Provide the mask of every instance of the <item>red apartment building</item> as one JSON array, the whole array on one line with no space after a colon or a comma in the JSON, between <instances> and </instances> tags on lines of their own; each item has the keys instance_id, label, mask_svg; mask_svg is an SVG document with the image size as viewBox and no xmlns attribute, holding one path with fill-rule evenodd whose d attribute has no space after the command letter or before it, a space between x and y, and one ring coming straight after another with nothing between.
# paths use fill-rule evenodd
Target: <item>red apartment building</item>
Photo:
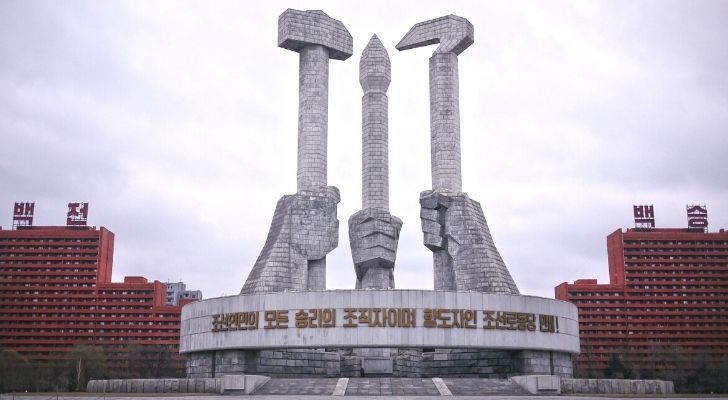
<instances>
[{"instance_id":1,"label":"red apartment building","mask_svg":"<svg viewBox=\"0 0 728 400\"><path fill-rule=\"evenodd\" d=\"M711 363L728 362L728 233L724 229L711 233L707 232L707 212L704 206L698 206L704 215L704 223L691 218L691 207L688 207L688 229L654 229L654 214L651 206L635 206L636 229L616 230L607 237L609 284L598 284L596 279L580 279L571 284L565 282L555 287L555 298L573 302L578 306L581 350L576 367L584 371L605 369L611 356L616 353L631 367L646 370L654 370L679 368L690 369L704 362Z\"/></svg>"},{"instance_id":2,"label":"red apartment building","mask_svg":"<svg viewBox=\"0 0 728 400\"><path fill-rule=\"evenodd\" d=\"M85 217L71 220L73 202L69 207L69 218L66 226L32 226L32 203L16 203L13 230L0 228L0 346L14 350L31 361L62 361L72 346L78 344L100 345L104 347L110 368L122 366L131 343L140 346L159 345L169 350L179 362L180 306L166 306L166 285L159 281L149 282L144 277L126 277L123 282L111 282L114 246L114 234L106 229L86 226ZM82 213L87 213L88 203L80 203ZM30 207L30 220L27 213L23 214L25 207Z\"/></svg>"}]
</instances>

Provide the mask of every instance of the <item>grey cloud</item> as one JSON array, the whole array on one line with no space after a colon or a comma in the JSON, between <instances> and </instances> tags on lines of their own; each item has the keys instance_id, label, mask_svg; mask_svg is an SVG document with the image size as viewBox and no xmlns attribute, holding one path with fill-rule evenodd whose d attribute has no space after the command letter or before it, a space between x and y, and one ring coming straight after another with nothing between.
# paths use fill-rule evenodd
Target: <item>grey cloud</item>
<instances>
[{"instance_id":1,"label":"grey cloud","mask_svg":"<svg viewBox=\"0 0 728 400\"><path fill-rule=\"evenodd\" d=\"M367 6L329 1L298 8L321 8L347 25L354 38L354 58L330 66L329 183L341 188L340 222L360 208L360 92L357 57L371 34L377 33L390 53L393 79L390 89L390 209L404 220L395 276L397 287L432 288L432 255L421 243L418 193L430 187L427 50L398 53L392 46L414 22L452 13L466 17L476 26L476 42L460 59L464 189L482 203L497 246L523 293L551 296L555 284L585 277L607 278L605 235L630 223L632 203L654 202L660 226L683 226L685 202L706 201L713 227L728 226L727 153L728 3L717 1L694 2L490 3L459 1L448 3L375 1ZM262 246L277 198L295 189L297 57L275 47L277 17L284 9L278 4L240 2L180 3L10 1L0 2L0 221L9 221L13 200L37 200L37 224L62 224L65 201L91 200L91 221L117 232L116 275L144 275L151 279L182 279L208 296L237 293ZM354 275L344 228L339 247L329 255L329 287L353 287Z\"/></svg>"}]
</instances>

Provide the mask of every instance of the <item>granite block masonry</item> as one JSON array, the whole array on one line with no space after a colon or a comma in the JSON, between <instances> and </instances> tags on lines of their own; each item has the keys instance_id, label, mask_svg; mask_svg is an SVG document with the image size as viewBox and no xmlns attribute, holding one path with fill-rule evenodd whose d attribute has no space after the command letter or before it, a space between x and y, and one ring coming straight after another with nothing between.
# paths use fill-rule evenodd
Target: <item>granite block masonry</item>
<instances>
[{"instance_id":1,"label":"granite block masonry","mask_svg":"<svg viewBox=\"0 0 728 400\"><path fill-rule=\"evenodd\" d=\"M339 222L337 218L336 208L340 199L338 188L329 186L316 190L303 190L296 194L283 196L278 202L266 242L243 287L241 294L289 291L321 290L325 288L325 255L338 246L338 234Z\"/></svg>"},{"instance_id":2,"label":"granite block masonry","mask_svg":"<svg viewBox=\"0 0 728 400\"><path fill-rule=\"evenodd\" d=\"M303 11L288 9L279 17L278 34L278 46L299 53L299 106L297 186L298 191L327 185L327 154L329 59L346 60L353 54L353 38L341 22L330 17L322 11L318 10Z\"/></svg>"},{"instance_id":3,"label":"granite block masonry","mask_svg":"<svg viewBox=\"0 0 728 400\"><path fill-rule=\"evenodd\" d=\"M378 37L374 35L363 51L360 62L360 83L364 92L362 99L362 209L349 218L349 234L353 260L355 265L357 289L393 289L395 286L393 273L399 236L403 221L389 213L388 136L388 99L386 92L391 81L391 64L387 52Z\"/></svg>"},{"instance_id":4,"label":"granite block masonry","mask_svg":"<svg viewBox=\"0 0 728 400\"><path fill-rule=\"evenodd\" d=\"M430 89L431 153L432 181L432 190L444 190L462 193L460 137L458 55L474 43L474 27L467 19L452 15L443 17L416 24L395 47L400 51L440 43L430 59L429 69Z\"/></svg>"},{"instance_id":5,"label":"granite block masonry","mask_svg":"<svg viewBox=\"0 0 728 400\"><path fill-rule=\"evenodd\" d=\"M220 297L192 303L183 307L180 334L180 351L188 355L187 374L195 378L216 377L228 374L260 374L268 376L305 376L352 377L372 374L405 377L437 377L460 375L503 378L509 375L548 374L571 376L571 354L579 352L578 310L572 303L539 297L476 292L372 289L368 290L334 290L268 293Z\"/></svg>"},{"instance_id":6,"label":"granite block masonry","mask_svg":"<svg viewBox=\"0 0 728 400\"><path fill-rule=\"evenodd\" d=\"M338 222L336 211L340 198L338 188L327 185L328 88L329 59L345 60L352 55L353 38L341 22L330 17L320 10L304 11L289 9L279 16L278 41L279 47L299 52L299 86L297 184L297 194L283 196L278 202L266 242L242 289L241 294L272 292L291 290L320 290L326 288L326 255L338 246Z\"/></svg>"},{"instance_id":7,"label":"granite block masonry","mask_svg":"<svg viewBox=\"0 0 728 400\"><path fill-rule=\"evenodd\" d=\"M474 27L467 19L451 15L415 24L396 47L399 51L440 43L429 60L432 190L424 191L420 194L421 218L425 246L433 251L435 290L476 291L515 294L520 293L495 246L480 204L469 198L462 188L460 137L458 56L474 42Z\"/></svg>"},{"instance_id":8,"label":"granite block masonry","mask_svg":"<svg viewBox=\"0 0 728 400\"><path fill-rule=\"evenodd\" d=\"M424 234L424 245L433 251L434 265L434 290L471 291L494 293L519 294L518 289L498 251L491 236L481 205L464 193L451 194L434 191L423 191L420 196L422 229Z\"/></svg>"},{"instance_id":9,"label":"granite block masonry","mask_svg":"<svg viewBox=\"0 0 728 400\"><path fill-rule=\"evenodd\" d=\"M391 80L391 64L387 51L375 34L361 54L360 83L364 93L362 99L362 209L349 218L349 234L356 275L356 290L325 290L326 255L338 245L338 189L327 183L328 59L344 60L352 55L352 39L343 24L320 11L287 10L279 17L279 46L299 53L299 103L297 193L283 196L277 204L266 242L239 295L219 297L187 304L182 310L180 329L180 352L188 356L186 381L150 385L149 389L174 391L175 385L199 392L240 389L240 378L228 378L234 386L223 385L220 376L237 375L251 376L257 374L279 378L321 378L362 377L441 378L443 388L452 377L505 378L512 375L573 375L572 356L579 352L578 310L572 303L531 296L521 296L493 242L481 205L463 192L461 175L457 56L474 42L473 26L463 17L449 16L417 24L397 46L401 50L440 42L430 61L432 188L421 193L421 219L425 245L434 252L435 290L394 289L394 266L402 221L389 213L388 90ZM355 380L350 394L383 394ZM424 394L448 394L426 378L432 390ZM327 394L333 391L338 379L331 379ZM301 393L287 387L285 393Z\"/></svg>"}]
</instances>

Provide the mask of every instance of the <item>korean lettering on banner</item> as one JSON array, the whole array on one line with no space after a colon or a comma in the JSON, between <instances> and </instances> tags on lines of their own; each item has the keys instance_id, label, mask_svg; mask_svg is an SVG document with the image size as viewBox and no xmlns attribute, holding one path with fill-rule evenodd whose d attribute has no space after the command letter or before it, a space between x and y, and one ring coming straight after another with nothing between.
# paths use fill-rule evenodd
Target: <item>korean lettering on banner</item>
<instances>
[{"instance_id":1,"label":"korean lettering on banner","mask_svg":"<svg viewBox=\"0 0 728 400\"><path fill-rule=\"evenodd\" d=\"M484 310L483 327L485 329L509 330L530 331L535 331L536 327L535 322L535 315L531 313L509 312L502 311Z\"/></svg>"},{"instance_id":2,"label":"korean lettering on banner","mask_svg":"<svg viewBox=\"0 0 728 400\"><path fill-rule=\"evenodd\" d=\"M516 315L518 326L518 330L523 331L525 330L530 331L535 331L536 329L535 319L535 315L531 313L516 313Z\"/></svg>"},{"instance_id":3,"label":"korean lettering on banner","mask_svg":"<svg viewBox=\"0 0 728 400\"><path fill-rule=\"evenodd\" d=\"M362 326L373 327L416 327L416 310L407 308L344 308L344 322L343 327L349 328Z\"/></svg>"},{"instance_id":4,"label":"korean lettering on banner","mask_svg":"<svg viewBox=\"0 0 728 400\"><path fill-rule=\"evenodd\" d=\"M358 319L356 314L357 310L356 308L345 308L344 311L345 314L344 317L345 322L343 326L348 328L349 327L357 327L358 323L354 322L355 319Z\"/></svg>"},{"instance_id":5,"label":"korean lettering on banner","mask_svg":"<svg viewBox=\"0 0 728 400\"><path fill-rule=\"evenodd\" d=\"M426 308L423 313L424 323L424 327L429 328L433 328L437 327L437 319L438 314L437 309L434 309Z\"/></svg>"},{"instance_id":6,"label":"korean lettering on banner","mask_svg":"<svg viewBox=\"0 0 728 400\"><path fill-rule=\"evenodd\" d=\"M332 308L327 308L325 309L310 309L306 310L302 309L295 314L295 324L296 328L330 328L336 326L336 310Z\"/></svg>"},{"instance_id":7,"label":"korean lettering on banner","mask_svg":"<svg viewBox=\"0 0 728 400\"><path fill-rule=\"evenodd\" d=\"M289 320L288 315L288 310L265 310L264 313L264 320L266 324L263 329L283 329L288 328L288 324Z\"/></svg>"},{"instance_id":8,"label":"korean lettering on banner","mask_svg":"<svg viewBox=\"0 0 728 400\"><path fill-rule=\"evenodd\" d=\"M404 308L344 308L343 322L342 326L346 328L359 327L389 327L412 328L416 327L416 309ZM559 321L557 316L537 314L507 311L483 310L483 329L522 331L537 331L551 333L559 333ZM454 328L471 329L477 328L478 310L466 309L427 308L423 310L423 327L428 328L439 328L450 329ZM212 318L212 332L259 329L259 311L245 312L214 314ZM337 326L337 311L334 307L320 309L299 309L293 316L293 326L300 329L313 328L332 328ZM289 329L289 310L265 310L263 313L264 329Z\"/></svg>"},{"instance_id":9,"label":"korean lettering on banner","mask_svg":"<svg viewBox=\"0 0 728 400\"><path fill-rule=\"evenodd\" d=\"M517 318L515 312L499 312L496 319L498 327L499 326L506 330L517 330Z\"/></svg>"},{"instance_id":10,"label":"korean lettering on banner","mask_svg":"<svg viewBox=\"0 0 728 400\"><path fill-rule=\"evenodd\" d=\"M539 315L539 330L542 332L549 332L554 333L559 332L558 317L551 315Z\"/></svg>"},{"instance_id":11,"label":"korean lettering on banner","mask_svg":"<svg viewBox=\"0 0 728 400\"><path fill-rule=\"evenodd\" d=\"M476 328L477 322L477 310L463 309L436 309L426 308L423 313L424 321L424 326L427 328L470 328L468 329Z\"/></svg>"},{"instance_id":12,"label":"korean lettering on banner","mask_svg":"<svg viewBox=\"0 0 728 400\"><path fill-rule=\"evenodd\" d=\"M258 329L258 311L253 311L251 312L242 312L234 313L216 314L212 316L212 332L239 330L247 330Z\"/></svg>"}]
</instances>

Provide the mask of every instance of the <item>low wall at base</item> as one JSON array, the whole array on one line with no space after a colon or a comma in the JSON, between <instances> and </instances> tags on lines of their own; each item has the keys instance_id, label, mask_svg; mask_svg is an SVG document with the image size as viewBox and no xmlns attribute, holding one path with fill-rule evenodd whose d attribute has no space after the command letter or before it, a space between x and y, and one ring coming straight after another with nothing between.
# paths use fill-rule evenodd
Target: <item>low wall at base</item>
<instances>
[{"instance_id":1,"label":"low wall at base","mask_svg":"<svg viewBox=\"0 0 728 400\"><path fill-rule=\"evenodd\" d=\"M526 350L517 351L511 350L463 349L435 349L435 352L424 352L422 358L421 373L423 377L456 376L475 376L491 378L504 378L514 375L523 375L544 374L571 377L573 373L572 360L571 354L561 352Z\"/></svg>"},{"instance_id":2,"label":"low wall at base","mask_svg":"<svg viewBox=\"0 0 728 400\"><path fill-rule=\"evenodd\" d=\"M213 393L217 394L221 393L222 387L222 378L201 378L197 379L185 378L172 378L168 379L120 379L98 380L89 380L86 391L96 393Z\"/></svg>"},{"instance_id":3,"label":"low wall at base","mask_svg":"<svg viewBox=\"0 0 728 400\"><path fill-rule=\"evenodd\" d=\"M307 377L311 376L330 377L339 377L341 368L340 355L336 352L327 352L322 350L310 349L293 350L289 349L281 350L263 350L257 351L231 350L191 353L187 362L187 375L191 378L212 378L224 375L235 374L257 374L278 377Z\"/></svg>"},{"instance_id":4,"label":"low wall at base","mask_svg":"<svg viewBox=\"0 0 728 400\"><path fill-rule=\"evenodd\" d=\"M561 393L564 394L674 394L674 386L672 381L652 380L603 379L577 379L571 378L567 379L561 378Z\"/></svg>"},{"instance_id":5,"label":"low wall at base","mask_svg":"<svg viewBox=\"0 0 728 400\"><path fill-rule=\"evenodd\" d=\"M359 348L354 349L299 349L241 350L225 350L189 353L187 372L189 378L212 378L230 374L257 374L275 377L351 377L374 376L410 377L464 377L505 378L515 375L552 375L564 377L572 377L572 354L561 352L529 350L449 349L395 348Z\"/></svg>"},{"instance_id":6,"label":"low wall at base","mask_svg":"<svg viewBox=\"0 0 728 400\"><path fill-rule=\"evenodd\" d=\"M257 375L246 375L242 388L238 379L227 379L234 382L226 387L225 378L149 379L126 379L90 380L87 386L87 392L96 393L193 393L220 394L225 392L236 393L252 393L268 381L268 377ZM582 394L635 395L674 394L674 386L671 381L653 380L595 379L574 379L548 375L532 376L518 376L510 378L532 394ZM229 375L227 378L236 378Z\"/></svg>"},{"instance_id":7,"label":"low wall at base","mask_svg":"<svg viewBox=\"0 0 728 400\"><path fill-rule=\"evenodd\" d=\"M218 378L192 378L180 379L176 378L160 379L126 379L92 380L88 382L86 391L92 393L194 393L217 394L251 394L264 385L270 378L265 376L257 375L229 375Z\"/></svg>"}]
</instances>

